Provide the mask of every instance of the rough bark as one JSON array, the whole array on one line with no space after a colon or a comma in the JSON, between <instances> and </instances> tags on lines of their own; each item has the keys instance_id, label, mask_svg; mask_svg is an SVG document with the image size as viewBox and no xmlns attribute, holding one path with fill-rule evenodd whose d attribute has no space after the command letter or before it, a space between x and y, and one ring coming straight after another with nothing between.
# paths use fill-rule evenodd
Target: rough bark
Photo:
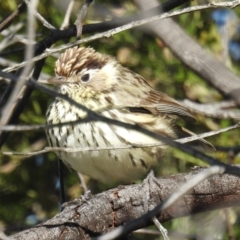
<instances>
[{"instance_id":1,"label":"rough bark","mask_svg":"<svg viewBox=\"0 0 240 240\"><path fill-rule=\"evenodd\" d=\"M62 212L61 212L51 219L30 229L18 233L12 236L15 239L23 239L27 240L42 239L89 239L98 236L139 217L148 212L148 211L162 202L179 187L190 179L202 169L199 169L187 174L180 174L149 181L148 177L142 184L136 184L118 187L93 196L89 194L66 204ZM216 175L203 181L185 195L169 208L159 214L158 219L162 222L168 221L175 218L195 213L207 211L214 209L240 205L240 178L230 175L225 174L221 175ZM147 226L152 222L146 222ZM138 226L140 228L145 226Z\"/></svg>"}]
</instances>

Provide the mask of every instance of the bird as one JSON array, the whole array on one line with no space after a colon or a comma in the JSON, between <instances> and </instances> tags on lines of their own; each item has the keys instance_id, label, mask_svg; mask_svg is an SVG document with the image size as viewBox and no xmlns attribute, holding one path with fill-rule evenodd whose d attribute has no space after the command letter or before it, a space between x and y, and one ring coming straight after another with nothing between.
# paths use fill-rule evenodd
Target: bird
<instances>
[{"instance_id":1,"label":"bird","mask_svg":"<svg viewBox=\"0 0 240 240\"><path fill-rule=\"evenodd\" d=\"M179 118L191 123L196 121L190 110L166 94L152 88L143 77L123 66L112 56L100 53L89 47L72 47L61 54L55 65L55 75L50 82L56 85L59 93L66 95L78 103L105 117L133 125L139 126L172 139L176 139L193 135L191 132L179 126L175 121ZM55 151L58 156L68 167L88 176L107 185L112 184L124 184L131 183L146 176L150 171L161 164L161 160L167 148L166 144L154 138L132 128L127 128L107 122L90 120L48 129L46 131L48 142L51 147L56 147L72 149L97 148L97 151ZM56 97L49 106L46 113L46 123L49 125L85 119L87 115L86 111L77 107L61 97ZM212 149L212 145L203 139L190 143L207 149ZM159 144L152 147L145 147L144 144ZM143 147L119 148L126 145Z\"/></svg>"}]
</instances>

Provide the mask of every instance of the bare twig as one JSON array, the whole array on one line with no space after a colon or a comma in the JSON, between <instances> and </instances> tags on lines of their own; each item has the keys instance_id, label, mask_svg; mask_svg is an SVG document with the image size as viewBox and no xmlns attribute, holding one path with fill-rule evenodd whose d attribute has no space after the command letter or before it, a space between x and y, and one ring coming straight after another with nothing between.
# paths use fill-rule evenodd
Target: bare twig
<instances>
[{"instance_id":1,"label":"bare twig","mask_svg":"<svg viewBox=\"0 0 240 240\"><path fill-rule=\"evenodd\" d=\"M226 2L212 1L209 3L215 7L228 7L233 8L237 7L240 3L240 1L238 0L233 0L233 1ZM228 3L230 2L230 6Z\"/></svg>"},{"instance_id":2,"label":"bare twig","mask_svg":"<svg viewBox=\"0 0 240 240\"><path fill-rule=\"evenodd\" d=\"M30 61L29 63L24 69L19 80L16 84L14 89L7 103L3 109L2 112L0 122L0 126L6 124L11 116L12 112L14 108L18 98L21 96L22 92L21 92L24 85L26 81L26 76L30 74L32 64ZM38 3L38 0L32 0L32 4L29 6L28 11L28 31L27 35L29 40L32 41L35 39L35 29L34 31L35 25L35 18L33 14ZM27 60L32 58L33 54L33 45L27 45L25 57Z\"/></svg>"},{"instance_id":3,"label":"bare twig","mask_svg":"<svg viewBox=\"0 0 240 240\"><path fill-rule=\"evenodd\" d=\"M25 38L22 36L17 35L16 32L20 30L24 25L24 23L20 22L14 25L9 27L10 28L5 30L0 34L5 37L1 40L0 47L0 52L7 47L17 42L21 42L19 41Z\"/></svg>"},{"instance_id":4,"label":"bare twig","mask_svg":"<svg viewBox=\"0 0 240 240\"><path fill-rule=\"evenodd\" d=\"M86 0L82 6L80 10L77 18L75 22L75 23L77 30L77 38L78 38L82 35L82 31L83 21L87 13L88 8L89 6L92 2L92 0L90 1L91 0Z\"/></svg>"},{"instance_id":5,"label":"bare twig","mask_svg":"<svg viewBox=\"0 0 240 240\"><path fill-rule=\"evenodd\" d=\"M26 5L23 1L23 3L21 3L15 11L9 16L0 23L0 32L7 28L18 15L26 9Z\"/></svg>"},{"instance_id":6,"label":"bare twig","mask_svg":"<svg viewBox=\"0 0 240 240\"><path fill-rule=\"evenodd\" d=\"M229 103L223 104L214 104L210 103L206 104L202 104L196 103L186 99L187 100L182 101L183 106L184 105L193 112L196 113L201 114L205 116L213 117L223 119L227 119L240 120L240 112L235 110L230 110L222 109L220 108L228 107L232 107L235 105L236 107L236 104Z\"/></svg>"},{"instance_id":7,"label":"bare twig","mask_svg":"<svg viewBox=\"0 0 240 240\"><path fill-rule=\"evenodd\" d=\"M77 173L80 183L80 185L83 189L84 190L84 194L88 192L86 191L89 191L85 180L83 174L82 174L78 172Z\"/></svg>"},{"instance_id":8,"label":"bare twig","mask_svg":"<svg viewBox=\"0 0 240 240\"><path fill-rule=\"evenodd\" d=\"M38 56L31 59L31 61L23 61L22 63L18 64L13 67L6 68L2 71L6 72L10 72L18 69L24 66L30 62L34 62L47 57L54 53L65 50L71 47L84 43L88 42L105 37L110 37L114 35L123 31L131 29L142 25L148 23L162 19L187 13L201 10L206 9L215 8L215 6L209 3L209 4L202 5L198 6L190 7L180 10L176 10L171 13L164 13L160 15L141 20L135 21L116 28L102 33L96 34L90 37L85 38L77 41L73 43L66 44L56 48L48 49L42 54ZM227 7L235 6L237 3L234 2L234 4L231 2L226 2Z\"/></svg>"},{"instance_id":9,"label":"bare twig","mask_svg":"<svg viewBox=\"0 0 240 240\"><path fill-rule=\"evenodd\" d=\"M160 231L162 236L164 240L169 240L168 236L168 232L167 229L165 229L156 217L153 217L152 219L155 225L159 230Z\"/></svg>"},{"instance_id":10,"label":"bare twig","mask_svg":"<svg viewBox=\"0 0 240 240\"><path fill-rule=\"evenodd\" d=\"M69 25L70 18L74 4L75 0L71 0L68 5L68 7L66 11L66 13L64 17L64 19L60 28L62 30L68 27Z\"/></svg>"},{"instance_id":11,"label":"bare twig","mask_svg":"<svg viewBox=\"0 0 240 240\"><path fill-rule=\"evenodd\" d=\"M206 107L207 108L211 108L213 110L234 108L238 106L237 105L235 101L231 100L224 100L226 101L214 102L202 104L199 104ZM186 99L182 101L178 101L182 104L194 103L195 105L195 102L190 101L192 100Z\"/></svg>"},{"instance_id":12,"label":"bare twig","mask_svg":"<svg viewBox=\"0 0 240 240\"><path fill-rule=\"evenodd\" d=\"M41 14L36 11L36 8L32 7L31 6L31 2L30 4L29 0L25 0L23 1L27 4L28 8L30 8L33 13L37 19L39 19L43 24L43 25L49 29L55 29L55 27L48 22L45 18L43 18Z\"/></svg>"},{"instance_id":13,"label":"bare twig","mask_svg":"<svg viewBox=\"0 0 240 240\"><path fill-rule=\"evenodd\" d=\"M47 147L44 149L39 151L33 152L23 153L25 152L1 152L5 155L16 155L20 156L29 157L45 153L54 151L73 152L78 152L97 151L108 150L121 149L142 148L151 147L155 147L165 145L164 143L156 143L152 144L142 144L126 145L120 146L100 147L91 147L75 148L71 148L51 147ZM240 127L240 125L238 124L222 129L200 134L176 140L174 141L181 143L185 143L212 136L225 132L235 129Z\"/></svg>"},{"instance_id":14,"label":"bare twig","mask_svg":"<svg viewBox=\"0 0 240 240\"><path fill-rule=\"evenodd\" d=\"M142 228L144 229L139 229L133 232L135 233L146 234L153 235L157 235L158 236L162 234L159 232L160 231L150 229Z\"/></svg>"},{"instance_id":15,"label":"bare twig","mask_svg":"<svg viewBox=\"0 0 240 240\"><path fill-rule=\"evenodd\" d=\"M30 125L32 126L26 125L10 125L0 126L0 131L11 131L9 132L16 131L32 131L45 129L49 129L57 127L67 126L70 125L74 125L85 122L90 121L96 121L99 119L89 119L87 116L87 112L86 114L86 118L73 121L66 122L55 124L47 125L49 124L35 125ZM190 137L186 138L187 139L193 141L194 141L200 138L204 138L216 135L221 133L239 128L239 123L238 123L234 125L223 129L218 130L210 131L209 132L197 135L194 135ZM100 113L103 111L99 110L101 111L94 111L95 114Z\"/></svg>"}]
</instances>

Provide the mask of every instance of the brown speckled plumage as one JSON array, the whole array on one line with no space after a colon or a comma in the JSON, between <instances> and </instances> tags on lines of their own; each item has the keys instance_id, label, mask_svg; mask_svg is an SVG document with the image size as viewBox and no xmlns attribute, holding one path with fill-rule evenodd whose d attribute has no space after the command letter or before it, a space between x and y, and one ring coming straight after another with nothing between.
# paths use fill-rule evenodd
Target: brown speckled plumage
<instances>
[{"instance_id":1,"label":"brown speckled plumage","mask_svg":"<svg viewBox=\"0 0 240 240\"><path fill-rule=\"evenodd\" d=\"M56 61L55 72L55 74L59 76L68 77L72 75L77 74L80 70L84 68L88 69L93 68L91 69L101 68L106 62L110 57L106 55L103 59L103 55L99 54L100 53L95 52L95 50L91 48L87 48L87 52L85 48L81 48L75 47L67 50L65 53L61 54L60 58Z\"/></svg>"},{"instance_id":2,"label":"brown speckled plumage","mask_svg":"<svg viewBox=\"0 0 240 240\"><path fill-rule=\"evenodd\" d=\"M69 96L79 103L80 103L104 116L132 124L136 124L155 132L174 139L189 135L188 133L175 124L175 120L179 117L187 121L195 121L195 119L189 110L167 95L151 88L143 77L123 67L112 57L96 52L91 48L79 48L75 47L68 50L60 56L56 63L55 72L58 80L53 83L58 84L58 91ZM112 183L128 183L145 175L153 168L159 164L159 161L163 155L167 145L160 145L162 146L125 149L119 149L92 151L68 152L60 151L56 153L67 165L77 171L88 175L107 184ZM47 131L48 140L50 145L71 148L100 147L120 147L124 145L134 145L154 143L160 143L154 139L132 129L125 129L119 126L113 125L98 121L94 121L67 126L59 128L54 128ZM62 99L56 98L49 107L46 115L48 124L72 121L85 118L86 113ZM197 142L197 144L211 146L206 141L202 140Z\"/></svg>"}]
</instances>

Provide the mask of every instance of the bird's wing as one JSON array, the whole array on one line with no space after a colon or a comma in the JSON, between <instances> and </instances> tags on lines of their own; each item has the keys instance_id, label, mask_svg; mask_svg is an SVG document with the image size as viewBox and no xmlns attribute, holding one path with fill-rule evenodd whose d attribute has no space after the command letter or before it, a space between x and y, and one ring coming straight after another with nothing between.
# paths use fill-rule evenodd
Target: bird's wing
<instances>
[{"instance_id":1,"label":"bird's wing","mask_svg":"<svg viewBox=\"0 0 240 240\"><path fill-rule=\"evenodd\" d=\"M115 102L117 106L122 104L126 107L132 107L132 111L140 110L145 112L147 111L155 116L160 115L165 115L173 119L179 117L189 122L195 122L195 118L188 109L183 106L175 100L164 93L154 90L147 82L143 77L125 68L124 67L122 72L126 73L122 77L122 82L118 81L117 84L121 84L121 86L117 88L113 88L115 96Z\"/></svg>"},{"instance_id":2,"label":"bird's wing","mask_svg":"<svg viewBox=\"0 0 240 240\"><path fill-rule=\"evenodd\" d=\"M139 105L149 111L153 114L157 115L160 114L165 114L174 115L179 117L186 121L191 122L195 122L196 120L195 118L190 111L175 100L166 94L151 89L148 96L140 101Z\"/></svg>"}]
</instances>

